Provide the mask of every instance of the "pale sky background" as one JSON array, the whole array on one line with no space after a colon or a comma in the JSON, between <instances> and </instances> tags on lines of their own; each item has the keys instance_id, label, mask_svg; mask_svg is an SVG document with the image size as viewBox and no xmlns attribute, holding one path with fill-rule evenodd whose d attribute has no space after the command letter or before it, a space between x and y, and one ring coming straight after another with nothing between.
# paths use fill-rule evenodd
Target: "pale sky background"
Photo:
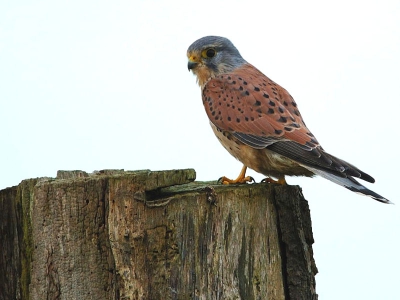
<instances>
[{"instance_id":1,"label":"pale sky background","mask_svg":"<svg viewBox=\"0 0 400 300\"><path fill-rule=\"evenodd\" d=\"M0 189L16 185L23 179L56 175L57 170L82 170L90 172L108 168L129 170L195 168L198 180L214 180L223 175L236 178L242 166L219 143L212 132L202 105L200 90L193 75L187 71L186 50L193 41L205 35L219 35L227 37L236 45L243 57L289 91L298 104L305 122L327 151L354 164L374 177L377 183L365 185L397 204L386 205L356 194L323 179L288 178L289 184L300 185L310 205L315 243L313 249L319 273L316 277L319 299L399 299L400 275L400 199L397 185L399 181L398 118L400 95L400 1L379 0L371 1L204 1L0 1ZM250 171L257 181L265 177Z\"/></svg>"}]
</instances>

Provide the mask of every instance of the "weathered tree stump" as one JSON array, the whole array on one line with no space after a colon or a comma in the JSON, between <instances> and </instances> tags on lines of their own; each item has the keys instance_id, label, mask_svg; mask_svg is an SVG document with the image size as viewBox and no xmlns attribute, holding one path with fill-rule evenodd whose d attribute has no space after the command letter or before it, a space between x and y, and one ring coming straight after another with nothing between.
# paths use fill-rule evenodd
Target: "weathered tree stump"
<instances>
[{"instance_id":1,"label":"weathered tree stump","mask_svg":"<svg viewBox=\"0 0 400 300\"><path fill-rule=\"evenodd\" d=\"M261 184L223 186L212 182L194 182L195 174L193 169L152 172L148 170L140 171L106 170L90 174L80 171L59 171L56 179L48 178L24 180L17 186L0 191L0 209L2 216L0 223L0 299L245 299L317 299L314 276L317 272L311 246L313 242L309 209L299 187Z\"/></svg>"}]
</instances>

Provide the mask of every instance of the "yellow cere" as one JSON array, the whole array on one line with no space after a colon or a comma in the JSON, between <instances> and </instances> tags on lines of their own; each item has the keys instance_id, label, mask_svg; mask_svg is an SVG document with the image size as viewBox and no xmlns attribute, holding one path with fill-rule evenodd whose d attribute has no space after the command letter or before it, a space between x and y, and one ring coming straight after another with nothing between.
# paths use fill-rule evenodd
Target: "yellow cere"
<instances>
[{"instance_id":1,"label":"yellow cere","mask_svg":"<svg viewBox=\"0 0 400 300\"><path fill-rule=\"evenodd\" d=\"M194 55L190 55L189 57L189 61L194 62L198 61L197 60L197 57Z\"/></svg>"}]
</instances>

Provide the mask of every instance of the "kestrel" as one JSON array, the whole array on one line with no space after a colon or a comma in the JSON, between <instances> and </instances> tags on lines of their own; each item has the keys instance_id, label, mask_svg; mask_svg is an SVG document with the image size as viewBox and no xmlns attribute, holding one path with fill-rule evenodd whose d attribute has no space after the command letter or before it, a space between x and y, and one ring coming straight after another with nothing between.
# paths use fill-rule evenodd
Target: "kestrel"
<instances>
[{"instance_id":1,"label":"kestrel","mask_svg":"<svg viewBox=\"0 0 400 300\"><path fill-rule=\"evenodd\" d=\"M188 69L194 73L201 88L203 103L215 135L228 152L244 164L239 177L235 180L231 180L225 177L222 178L223 183L243 183L251 180L245 174L248 167L266 176L270 176L278 179L278 183L285 184L285 175L292 176L312 176L319 175L354 192L362 194L384 203L391 203L389 200L363 186L354 178L359 178L371 183L375 181L372 177L351 164L344 161L324 151L320 144L304 123L296 103L290 94L283 88L270 79L243 58L233 44L227 38L215 36L206 36L194 42L187 50L188 62ZM274 182L272 178L267 178L269 182Z\"/></svg>"}]
</instances>

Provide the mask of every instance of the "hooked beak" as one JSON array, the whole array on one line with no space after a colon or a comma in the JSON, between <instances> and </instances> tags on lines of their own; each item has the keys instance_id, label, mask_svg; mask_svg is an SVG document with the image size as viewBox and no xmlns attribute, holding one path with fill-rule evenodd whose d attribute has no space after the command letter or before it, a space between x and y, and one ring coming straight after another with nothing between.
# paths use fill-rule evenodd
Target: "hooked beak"
<instances>
[{"instance_id":1,"label":"hooked beak","mask_svg":"<svg viewBox=\"0 0 400 300\"><path fill-rule=\"evenodd\" d=\"M188 54L188 69L189 71L194 69L198 66L199 62L200 62L198 57L196 56L198 55L192 54Z\"/></svg>"},{"instance_id":2,"label":"hooked beak","mask_svg":"<svg viewBox=\"0 0 400 300\"><path fill-rule=\"evenodd\" d=\"M198 64L198 62L196 62L189 60L188 63L188 69L189 71L195 68L196 68L196 67Z\"/></svg>"}]
</instances>

